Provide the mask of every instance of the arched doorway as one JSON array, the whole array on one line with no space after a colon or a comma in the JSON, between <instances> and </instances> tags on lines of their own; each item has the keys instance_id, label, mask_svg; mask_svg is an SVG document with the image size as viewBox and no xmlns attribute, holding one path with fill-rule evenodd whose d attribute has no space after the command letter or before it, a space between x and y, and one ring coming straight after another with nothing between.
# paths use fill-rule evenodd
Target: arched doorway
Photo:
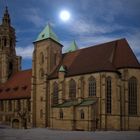
<instances>
[{"instance_id":1,"label":"arched doorway","mask_svg":"<svg viewBox=\"0 0 140 140\"><path fill-rule=\"evenodd\" d=\"M12 128L19 128L20 127L20 123L18 119L13 119L12 124Z\"/></svg>"}]
</instances>

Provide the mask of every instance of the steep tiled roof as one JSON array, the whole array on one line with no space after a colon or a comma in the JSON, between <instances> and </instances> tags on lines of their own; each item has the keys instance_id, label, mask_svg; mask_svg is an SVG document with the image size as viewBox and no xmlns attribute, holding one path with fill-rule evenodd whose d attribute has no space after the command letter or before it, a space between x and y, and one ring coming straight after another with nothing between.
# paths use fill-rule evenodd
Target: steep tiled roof
<instances>
[{"instance_id":1,"label":"steep tiled roof","mask_svg":"<svg viewBox=\"0 0 140 140\"><path fill-rule=\"evenodd\" d=\"M31 96L31 79L32 73L31 75L32 71L30 70L26 70L24 71L20 71L14 74L6 83L2 84L0 84L0 99L15 99L26 98L30 98Z\"/></svg>"},{"instance_id":2,"label":"steep tiled roof","mask_svg":"<svg viewBox=\"0 0 140 140\"><path fill-rule=\"evenodd\" d=\"M71 76L89 73L104 71L116 71L120 68L140 68L140 65L136 57L129 46L129 45L125 39L121 39L119 40L118 40L102 44L94 46L88 48L80 49L76 51L68 53L63 54L63 58L61 64L62 65L66 67L67 73L66 71L66 76ZM60 65L52 74L49 78L54 78L58 77L58 72Z\"/></svg>"}]
</instances>

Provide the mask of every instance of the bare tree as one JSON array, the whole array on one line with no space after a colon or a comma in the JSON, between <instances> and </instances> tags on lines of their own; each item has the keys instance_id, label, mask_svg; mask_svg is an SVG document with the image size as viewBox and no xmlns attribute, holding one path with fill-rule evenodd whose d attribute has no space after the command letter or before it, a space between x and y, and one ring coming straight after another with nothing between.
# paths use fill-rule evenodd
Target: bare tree
<instances>
[{"instance_id":1,"label":"bare tree","mask_svg":"<svg viewBox=\"0 0 140 140\"><path fill-rule=\"evenodd\" d=\"M25 129L27 129L27 117L29 112L28 111L25 107L23 110L16 109L15 112L17 112L17 115L20 117L21 121L21 126Z\"/></svg>"}]
</instances>

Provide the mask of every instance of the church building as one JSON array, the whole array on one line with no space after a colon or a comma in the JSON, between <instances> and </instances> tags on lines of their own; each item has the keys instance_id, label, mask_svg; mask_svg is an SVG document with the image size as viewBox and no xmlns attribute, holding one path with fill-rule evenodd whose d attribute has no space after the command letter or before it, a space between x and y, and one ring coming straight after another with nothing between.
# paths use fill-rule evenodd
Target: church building
<instances>
[{"instance_id":1,"label":"church building","mask_svg":"<svg viewBox=\"0 0 140 140\"><path fill-rule=\"evenodd\" d=\"M64 53L62 53L63 46L49 24L42 30L33 43L34 47L32 62L32 69L26 70L21 70L21 56L17 56L15 48L16 46L16 42L15 29L11 26L11 22L7 7L6 7L0 28L0 124L7 124L14 128L18 128L47 127L53 129L76 130L84 130L88 131L103 130L140 130L140 64L125 38L85 48L79 49L75 41L73 41L68 50Z\"/></svg>"}]
</instances>

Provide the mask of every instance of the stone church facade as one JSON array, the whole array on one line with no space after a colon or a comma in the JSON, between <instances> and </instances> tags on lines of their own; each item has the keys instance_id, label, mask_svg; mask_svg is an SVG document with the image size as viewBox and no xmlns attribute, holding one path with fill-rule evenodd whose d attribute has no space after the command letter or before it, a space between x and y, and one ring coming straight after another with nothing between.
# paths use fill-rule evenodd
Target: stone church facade
<instances>
[{"instance_id":1,"label":"stone church facade","mask_svg":"<svg viewBox=\"0 0 140 140\"><path fill-rule=\"evenodd\" d=\"M15 35L15 31L13 27L11 27L9 14L7 8L6 9L3 18L2 24L0 26L0 123L6 123L14 127L24 127L26 122L27 127L48 127L54 129L77 130L85 130L89 131L102 130L140 130L140 124L140 65L136 57L130 47L126 39L121 39L90 47L81 49L78 48L74 41L66 53L62 53L63 46L59 41L55 33L54 33L49 24L45 27L34 42L34 47L32 63L32 69L23 71L20 66L21 62L21 57L16 55L15 46L16 42Z\"/></svg>"}]
</instances>

